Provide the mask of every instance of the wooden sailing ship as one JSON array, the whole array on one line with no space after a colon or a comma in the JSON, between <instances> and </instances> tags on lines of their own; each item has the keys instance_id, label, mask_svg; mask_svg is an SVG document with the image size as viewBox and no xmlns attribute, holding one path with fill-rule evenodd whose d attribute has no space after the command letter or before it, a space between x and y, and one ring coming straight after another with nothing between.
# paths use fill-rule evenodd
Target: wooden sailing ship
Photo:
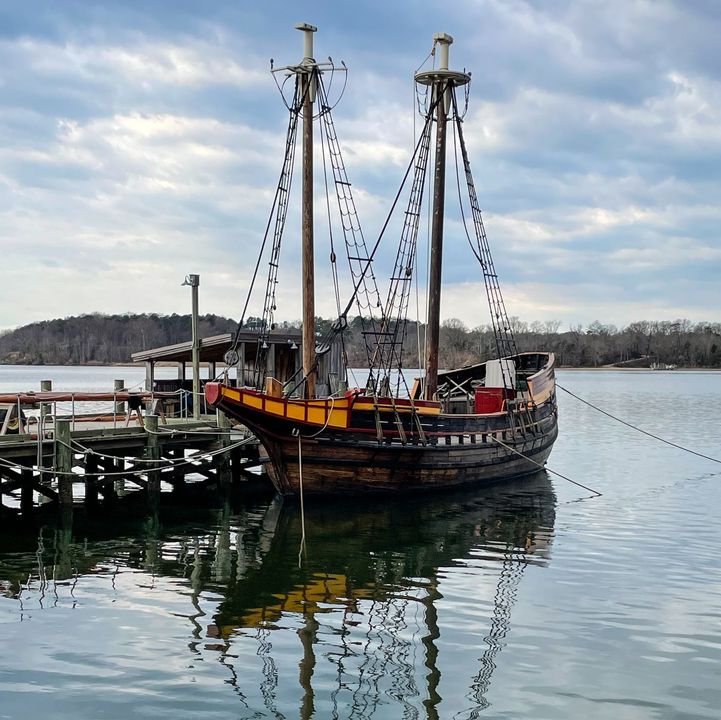
<instances>
[{"instance_id":1,"label":"wooden sailing ship","mask_svg":"<svg viewBox=\"0 0 721 720\"><path fill-rule=\"evenodd\" d=\"M304 58L300 64L276 70L295 80L286 143L286 154L263 247L272 236L262 327L259 335L254 387L234 387L226 382L207 383L205 391L208 403L253 430L268 455L268 472L279 492L332 494L431 490L503 480L528 474L545 465L558 432L553 353L518 352L493 263L472 178L456 90L468 86L470 74L449 69L450 35L436 34L433 48L439 50L438 68L418 72L415 77L425 122L391 213L395 211L405 186L410 186L394 268L385 302L381 301L372 263L389 221L370 250L367 246L357 216L332 117L323 74L345 72L331 63L317 63L313 57L313 26L299 25L305 36ZM439 371L438 358L445 201L446 133L450 125L461 163L467 194L469 230L461 202L464 231L483 274L498 359L449 371ZM302 244L303 331L302 368L284 383L268 375L263 351L274 326L275 297L282 235L287 211L298 123L302 116ZM314 303L313 124L316 113L320 122L322 142L333 176L353 290L346 306L341 306L335 252L331 239L331 256L339 317L325 337L316 337ZM422 376L409 385L404 377L404 343L426 174L433 165L432 216L425 364ZM368 359L368 379L363 388L348 389L343 339L352 306L358 307ZM226 359L231 365L238 361L231 351Z\"/></svg>"}]
</instances>

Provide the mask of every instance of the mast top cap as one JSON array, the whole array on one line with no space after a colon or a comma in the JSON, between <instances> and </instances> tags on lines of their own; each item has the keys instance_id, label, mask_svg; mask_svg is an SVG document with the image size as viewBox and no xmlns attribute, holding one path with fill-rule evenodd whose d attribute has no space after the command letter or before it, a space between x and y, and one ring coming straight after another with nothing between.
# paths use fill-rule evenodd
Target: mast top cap
<instances>
[{"instance_id":1,"label":"mast top cap","mask_svg":"<svg viewBox=\"0 0 721 720\"><path fill-rule=\"evenodd\" d=\"M454 42L453 37L446 33L435 33L433 37L434 43L451 44Z\"/></svg>"},{"instance_id":2,"label":"mast top cap","mask_svg":"<svg viewBox=\"0 0 721 720\"><path fill-rule=\"evenodd\" d=\"M430 86L440 83L455 87L467 84L470 80L470 73L455 71L449 69L449 47L453 42L453 37L446 33L435 33L433 37L434 41L434 50L436 45L439 45L438 67L431 70L422 71L415 73L415 78L416 82L423 85Z\"/></svg>"},{"instance_id":3,"label":"mast top cap","mask_svg":"<svg viewBox=\"0 0 721 720\"><path fill-rule=\"evenodd\" d=\"M301 64L305 67L315 66L313 47L313 33L317 32L317 27L314 26L307 23L300 23L295 25L296 29L301 30L304 34L304 57Z\"/></svg>"}]
</instances>

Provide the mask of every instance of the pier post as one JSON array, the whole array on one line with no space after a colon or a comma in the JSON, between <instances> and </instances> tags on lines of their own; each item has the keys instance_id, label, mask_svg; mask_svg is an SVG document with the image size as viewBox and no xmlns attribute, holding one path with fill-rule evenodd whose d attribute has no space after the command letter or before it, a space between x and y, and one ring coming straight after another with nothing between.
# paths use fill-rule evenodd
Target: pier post
<instances>
[{"instance_id":1,"label":"pier post","mask_svg":"<svg viewBox=\"0 0 721 720\"><path fill-rule=\"evenodd\" d=\"M220 455L220 459L218 463L218 486L220 490L227 491L230 487L232 483L231 460L228 450ZM217 427L221 432L219 436L219 444L221 448L227 448L231 445L230 434L230 422L228 416L219 409L216 416L217 418Z\"/></svg>"},{"instance_id":2,"label":"pier post","mask_svg":"<svg viewBox=\"0 0 721 720\"><path fill-rule=\"evenodd\" d=\"M55 559L54 576L56 580L64 580L73 577L72 546L72 537L73 515L71 507L62 507L60 514L59 523L54 535L54 551Z\"/></svg>"},{"instance_id":3,"label":"pier post","mask_svg":"<svg viewBox=\"0 0 721 720\"><path fill-rule=\"evenodd\" d=\"M215 548L215 556L211 568L212 578L218 582L226 583L230 576L232 568L231 535L231 508L227 499L222 509L218 514L218 527L217 542Z\"/></svg>"},{"instance_id":4,"label":"pier post","mask_svg":"<svg viewBox=\"0 0 721 720\"><path fill-rule=\"evenodd\" d=\"M171 472L173 491L177 496L181 496L185 489L185 465L181 462L176 462ZM165 456L175 461L183 461L185 458L185 452L184 448L172 449L165 449Z\"/></svg>"},{"instance_id":5,"label":"pier post","mask_svg":"<svg viewBox=\"0 0 721 720\"><path fill-rule=\"evenodd\" d=\"M201 404L204 398L201 397L200 371L200 350L201 342L198 329L199 316L198 301L198 292L200 276L196 274L188 274L182 284L191 287L191 299L192 303L191 314L192 354L193 376L193 396L192 400L193 416L193 420L199 420Z\"/></svg>"},{"instance_id":6,"label":"pier post","mask_svg":"<svg viewBox=\"0 0 721 720\"><path fill-rule=\"evenodd\" d=\"M115 379L113 389L114 393L122 392L125 388L125 381L122 379ZM125 414L125 403L121 401L116 401L114 405L114 411L115 415L121 414Z\"/></svg>"},{"instance_id":7,"label":"pier post","mask_svg":"<svg viewBox=\"0 0 721 720\"><path fill-rule=\"evenodd\" d=\"M146 442L146 459L150 460L159 461L160 457L160 445L158 433L158 423L159 419L157 415L147 415L145 419L145 427L147 435ZM160 474L158 470L154 469L149 469L147 474L148 480L148 501L151 506L155 507L159 498L160 492ZM153 468L156 463L148 463L149 468Z\"/></svg>"},{"instance_id":8,"label":"pier post","mask_svg":"<svg viewBox=\"0 0 721 720\"><path fill-rule=\"evenodd\" d=\"M40 459L40 463L38 467L39 475L39 484L50 487L52 484L54 456L54 452L46 452L41 447ZM50 498L38 492L38 504L42 505L53 501ZM43 424L46 430L48 426Z\"/></svg>"},{"instance_id":9,"label":"pier post","mask_svg":"<svg viewBox=\"0 0 721 720\"><path fill-rule=\"evenodd\" d=\"M116 498L120 498L126 495L126 484L124 478L115 476L115 478L112 483L113 493ZM114 473L123 472L126 468L126 464L124 459L120 458L109 461L109 470Z\"/></svg>"},{"instance_id":10,"label":"pier post","mask_svg":"<svg viewBox=\"0 0 721 720\"><path fill-rule=\"evenodd\" d=\"M99 486L97 474L99 466L96 454L88 454L86 461L85 472L85 504L87 509L93 509L97 506L98 500L98 486Z\"/></svg>"},{"instance_id":11,"label":"pier post","mask_svg":"<svg viewBox=\"0 0 721 720\"><path fill-rule=\"evenodd\" d=\"M71 475L73 462L73 453L71 447L71 428L70 421L65 419L56 419L55 426L55 438L57 463L56 468L58 480L58 493L61 506L72 506L73 498L73 483Z\"/></svg>"},{"instance_id":12,"label":"pier post","mask_svg":"<svg viewBox=\"0 0 721 720\"><path fill-rule=\"evenodd\" d=\"M21 474L22 485L21 488L20 507L22 516L26 516L33 510L33 490L32 483L33 475L32 470L23 470Z\"/></svg>"},{"instance_id":13,"label":"pier post","mask_svg":"<svg viewBox=\"0 0 721 720\"><path fill-rule=\"evenodd\" d=\"M151 392L154 390L154 361L150 360L146 362L145 390Z\"/></svg>"},{"instance_id":14,"label":"pier post","mask_svg":"<svg viewBox=\"0 0 721 720\"><path fill-rule=\"evenodd\" d=\"M40 414L42 418L44 418L51 414L51 407L50 403L40 403ZM40 388L41 392L52 392L52 380L42 380L40 384Z\"/></svg>"}]
</instances>

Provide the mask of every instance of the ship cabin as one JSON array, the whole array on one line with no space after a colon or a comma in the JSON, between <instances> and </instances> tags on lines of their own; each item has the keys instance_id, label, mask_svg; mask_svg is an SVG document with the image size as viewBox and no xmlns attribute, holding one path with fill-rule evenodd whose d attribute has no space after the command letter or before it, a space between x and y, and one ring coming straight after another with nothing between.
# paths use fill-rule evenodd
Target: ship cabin
<instances>
[{"instance_id":1,"label":"ship cabin","mask_svg":"<svg viewBox=\"0 0 721 720\"><path fill-rule=\"evenodd\" d=\"M230 366L226 364L226 353L235 346L235 333L228 333L202 338L200 342L201 386L227 372L227 382L234 387L256 387L255 365L259 347L259 332L249 328L240 333L235 351L237 355L237 362ZM192 393L192 340L176 344L139 351L131 355L133 363L144 363L146 371L145 389L154 392L178 392L182 390ZM301 350L302 334L297 330L272 331L263 341L267 344L264 376L273 379L273 387L281 388L280 392L297 396L301 392L302 366ZM338 392L343 375L341 344L336 340L327 345L317 347L318 373L317 385L319 394L325 396ZM163 371L161 378L156 377L156 368L166 368L177 366L177 377L169 379L167 371Z\"/></svg>"}]
</instances>

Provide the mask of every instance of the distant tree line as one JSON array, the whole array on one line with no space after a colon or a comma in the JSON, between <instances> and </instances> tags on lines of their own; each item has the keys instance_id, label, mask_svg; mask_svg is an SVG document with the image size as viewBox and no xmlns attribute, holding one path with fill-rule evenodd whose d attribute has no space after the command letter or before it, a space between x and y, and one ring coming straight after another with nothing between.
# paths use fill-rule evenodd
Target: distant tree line
<instances>
[{"instance_id":1,"label":"distant tree line","mask_svg":"<svg viewBox=\"0 0 721 720\"><path fill-rule=\"evenodd\" d=\"M106 315L94 313L85 315L32 323L0 336L0 363L9 364L63 365L68 364L106 364L130 362L131 353L146 349L177 343L190 339L191 315L126 314L122 315ZM199 318L199 331L201 336L211 336L234 331L237 326L235 321L215 315L204 315Z\"/></svg>"},{"instance_id":2,"label":"distant tree line","mask_svg":"<svg viewBox=\"0 0 721 720\"><path fill-rule=\"evenodd\" d=\"M637 321L621 328L595 321L585 327L581 325L572 326L566 331L560 331L561 322L555 321L527 323L511 317L511 325L519 350L545 349L555 353L559 365L571 367L598 367L607 366L630 367L648 367L654 363L689 368L721 368L721 323L702 322L696 323L683 319L672 321ZM485 360L493 353L493 333L489 327L483 326L467 332L469 339L478 343L479 353ZM463 326L455 331L460 340ZM458 322L449 321L453 326Z\"/></svg>"},{"instance_id":3,"label":"distant tree line","mask_svg":"<svg viewBox=\"0 0 721 720\"><path fill-rule=\"evenodd\" d=\"M556 320L529 323L511 317L511 328L519 350L547 350L556 354L559 365L576 367L627 366L647 367L654 363L684 367L721 368L721 323L693 323L688 320L664 321L638 321L621 328L596 321L585 327L578 325L561 332L561 322ZM34 323L0 335L0 364L106 364L128 362L133 352L190 340L190 316L146 314L105 315L94 314ZM469 329L458 319L449 319L441 325L439 361L443 368L457 367L496 357L496 347L492 327L485 325ZM344 340L350 366L363 368L368 362L360 317L350 318ZM405 367L417 367L424 354L425 327L409 320L404 337L403 362ZM203 315L199 321L200 335L204 337L236 331L237 321L216 315ZM274 332L300 330L300 322L277 323ZM318 335L323 335L330 329L332 321L316 318ZM263 323L259 318L249 317L244 325L249 329L259 329Z\"/></svg>"}]
</instances>

